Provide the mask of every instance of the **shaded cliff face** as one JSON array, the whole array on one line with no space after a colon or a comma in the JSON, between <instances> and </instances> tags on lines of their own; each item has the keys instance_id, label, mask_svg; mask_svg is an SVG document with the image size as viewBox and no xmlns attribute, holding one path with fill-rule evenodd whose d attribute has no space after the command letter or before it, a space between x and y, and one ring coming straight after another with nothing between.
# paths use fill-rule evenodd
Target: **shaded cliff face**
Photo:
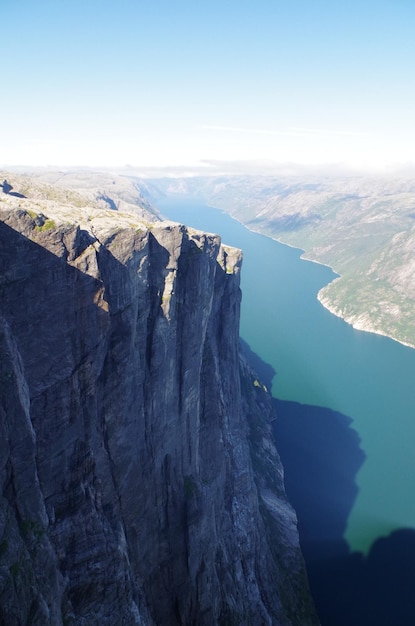
<instances>
[{"instance_id":1,"label":"shaded cliff face","mask_svg":"<svg viewBox=\"0 0 415 626\"><path fill-rule=\"evenodd\" d=\"M163 221L147 227L130 216L109 216L96 211L79 224L67 223L59 213L40 220L20 207L0 212L0 430L0 622L8 624L214 624L316 624L298 544L295 515L284 495L281 465L270 434L271 401L238 354L240 252L221 245L220 238Z\"/></svg>"}]
</instances>

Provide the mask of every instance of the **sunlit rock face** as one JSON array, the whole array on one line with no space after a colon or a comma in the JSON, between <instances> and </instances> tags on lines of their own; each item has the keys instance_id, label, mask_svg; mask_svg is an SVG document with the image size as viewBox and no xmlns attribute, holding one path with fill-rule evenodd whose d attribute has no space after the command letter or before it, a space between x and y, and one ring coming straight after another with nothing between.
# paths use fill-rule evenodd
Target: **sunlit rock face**
<instances>
[{"instance_id":1,"label":"sunlit rock face","mask_svg":"<svg viewBox=\"0 0 415 626\"><path fill-rule=\"evenodd\" d=\"M132 216L96 211L73 216L72 223L60 212L40 217L25 210L24 201L0 214L0 624L148 625L317 624L298 543L295 514L286 499L280 462L270 434L272 410L269 396L238 354L241 252L222 245L219 237L164 221L146 225Z\"/></svg>"}]
</instances>

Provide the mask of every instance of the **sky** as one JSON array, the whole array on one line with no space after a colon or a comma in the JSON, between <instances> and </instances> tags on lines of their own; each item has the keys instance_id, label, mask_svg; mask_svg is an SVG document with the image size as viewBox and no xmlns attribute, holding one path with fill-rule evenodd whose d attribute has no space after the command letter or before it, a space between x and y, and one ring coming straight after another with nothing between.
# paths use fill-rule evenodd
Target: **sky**
<instances>
[{"instance_id":1,"label":"sky","mask_svg":"<svg viewBox=\"0 0 415 626\"><path fill-rule=\"evenodd\" d=\"M280 163L326 164L341 163L358 167L383 167L399 163L415 163L415 0L116 0L1 0L0 165L117 166L191 166L212 161L259 160Z\"/></svg>"}]
</instances>

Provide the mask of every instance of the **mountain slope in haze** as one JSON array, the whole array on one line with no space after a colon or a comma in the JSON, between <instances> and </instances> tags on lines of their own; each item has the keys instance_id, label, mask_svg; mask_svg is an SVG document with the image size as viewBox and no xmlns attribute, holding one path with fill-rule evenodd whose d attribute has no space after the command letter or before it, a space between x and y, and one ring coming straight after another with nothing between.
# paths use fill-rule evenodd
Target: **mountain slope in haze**
<instances>
[{"instance_id":1,"label":"mountain slope in haze","mask_svg":"<svg viewBox=\"0 0 415 626\"><path fill-rule=\"evenodd\" d=\"M329 265L341 276L322 290L319 295L321 302L330 310L358 328L386 335L415 347L415 328L413 324L415 297L415 183L413 178L393 176L313 176L309 174L301 176L226 176L152 180L160 193L193 195L229 213L252 229L304 250L304 258Z\"/></svg>"},{"instance_id":2,"label":"mountain slope in haze","mask_svg":"<svg viewBox=\"0 0 415 626\"><path fill-rule=\"evenodd\" d=\"M12 172L0 171L0 181L7 179L13 182L13 192L25 196L28 202L36 203L39 208L41 202L46 202L52 206L71 207L75 209L85 207L114 210L132 213L149 222L159 219L159 214L134 182L125 176L121 176L114 173L82 168L21 168L15 167ZM0 189L0 198L4 204L7 200L7 194L2 194Z\"/></svg>"}]
</instances>

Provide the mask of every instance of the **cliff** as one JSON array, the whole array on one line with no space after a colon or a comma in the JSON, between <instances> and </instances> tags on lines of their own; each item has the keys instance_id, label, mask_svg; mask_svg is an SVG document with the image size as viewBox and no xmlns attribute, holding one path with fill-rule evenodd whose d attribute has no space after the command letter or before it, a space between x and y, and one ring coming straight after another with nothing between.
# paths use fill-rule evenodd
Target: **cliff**
<instances>
[{"instance_id":1,"label":"cliff","mask_svg":"<svg viewBox=\"0 0 415 626\"><path fill-rule=\"evenodd\" d=\"M316 624L298 541L295 515L285 496L281 464L270 432L271 401L238 353L241 252L222 245L219 237L167 222L143 223L136 216L101 210L48 207L47 215L34 212L25 199L11 198L0 203L0 624L152 625Z\"/></svg>"}]
</instances>

